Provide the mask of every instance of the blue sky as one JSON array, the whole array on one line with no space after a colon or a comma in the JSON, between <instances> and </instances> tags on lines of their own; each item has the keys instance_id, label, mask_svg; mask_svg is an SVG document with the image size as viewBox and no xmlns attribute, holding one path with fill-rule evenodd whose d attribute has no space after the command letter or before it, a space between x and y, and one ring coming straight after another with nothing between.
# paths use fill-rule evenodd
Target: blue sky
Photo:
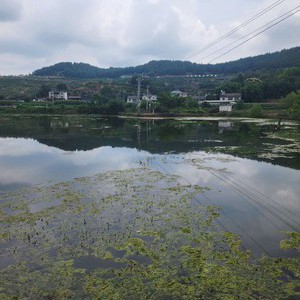
<instances>
[{"instance_id":1,"label":"blue sky","mask_svg":"<svg viewBox=\"0 0 300 300\"><path fill-rule=\"evenodd\" d=\"M133 0L0 0L0 75L21 74L27 74L36 69L63 61L84 62L100 67L110 67L140 65L150 60L169 59L191 60L200 63L206 63L217 56L213 55L205 59L203 57L223 47L300 4L300 0L285 0L269 12L219 44L200 55L196 55L199 50L270 5L277 0ZM238 59L242 57L251 56L293 47L300 45L300 12L214 62L220 62Z\"/></svg>"}]
</instances>

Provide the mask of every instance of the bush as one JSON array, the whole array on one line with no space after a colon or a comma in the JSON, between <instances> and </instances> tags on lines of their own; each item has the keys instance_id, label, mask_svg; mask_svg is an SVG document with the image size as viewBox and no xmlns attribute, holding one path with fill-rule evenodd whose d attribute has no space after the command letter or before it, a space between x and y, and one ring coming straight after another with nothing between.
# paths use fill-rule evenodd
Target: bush
<instances>
[{"instance_id":1,"label":"bush","mask_svg":"<svg viewBox=\"0 0 300 300\"><path fill-rule=\"evenodd\" d=\"M259 104L255 104L251 107L250 112L250 116L256 118L262 117L263 115L263 109L261 105Z\"/></svg>"},{"instance_id":2,"label":"bush","mask_svg":"<svg viewBox=\"0 0 300 300\"><path fill-rule=\"evenodd\" d=\"M281 103L284 108L289 108L293 106L294 104L295 103L300 101L300 93L299 91L297 92L292 92L290 93L281 100Z\"/></svg>"},{"instance_id":3,"label":"bush","mask_svg":"<svg viewBox=\"0 0 300 300\"><path fill-rule=\"evenodd\" d=\"M237 110L241 110L245 108L245 105L243 101L241 100L237 102L234 106L235 109Z\"/></svg>"}]
</instances>

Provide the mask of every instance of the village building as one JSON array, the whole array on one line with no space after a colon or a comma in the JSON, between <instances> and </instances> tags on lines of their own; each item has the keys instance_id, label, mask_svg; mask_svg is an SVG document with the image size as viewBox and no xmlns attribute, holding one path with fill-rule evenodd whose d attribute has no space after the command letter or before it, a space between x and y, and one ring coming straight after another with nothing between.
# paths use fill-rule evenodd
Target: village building
<instances>
[{"instance_id":1,"label":"village building","mask_svg":"<svg viewBox=\"0 0 300 300\"><path fill-rule=\"evenodd\" d=\"M66 91L59 91L53 90L49 92L48 97L49 99L54 100L68 100L68 96Z\"/></svg>"},{"instance_id":2,"label":"village building","mask_svg":"<svg viewBox=\"0 0 300 300\"><path fill-rule=\"evenodd\" d=\"M172 92L170 93L172 97L176 97L174 96L186 98L188 95L186 92L183 92L179 90L172 90L174 91L170 91Z\"/></svg>"},{"instance_id":3,"label":"village building","mask_svg":"<svg viewBox=\"0 0 300 300\"><path fill-rule=\"evenodd\" d=\"M157 101L157 95L143 95L142 100L149 101Z\"/></svg>"},{"instance_id":4,"label":"village building","mask_svg":"<svg viewBox=\"0 0 300 300\"><path fill-rule=\"evenodd\" d=\"M226 92L222 90L221 93L220 97L220 101L228 101L232 102L235 101L233 102L241 101L241 93L226 93Z\"/></svg>"},{"instance_id":5,"label":"village building","mask_svg":"<svg viewBox=\"0 0 300 300\"><path fill-rule=\"evenodd\" d=\"M199 106L200 105L204 103L207 103L211 105L222 105L229 104L233 105L237 103L239 101L241 101L241 93L226 93L225 91L221 91L220 97L219 100L209 100L207 99L198 101ZM220 109L229 109L231 108L227 108L223 108Z\"/></svg>"},{"instance_id":6,"label":"village building","mask_svg":"<svg viewBox=\"0 0 300 300\"><path fill-rule=\"evenodd\" d=\"M80 101L81 99L81 95L68 95L67 98L69 100L74 100L77 101L75 100Z\"/></svg>"},{"instance_id":7,"label":"village building","mask_svg":"<svg viewBox=\"0 0 300 300\"><path fill-rule=\"evenodd\" d=\"M128 96L127 99L127 103L132 103L137 104L139 101L139 97L137 96Z\"/></svg>"},{"instance_id":8,"label":"village building","mask_svg":"<svg viewBox=\"0 0 300 300\"><path fill-rule=\"evenodd\" d=\"M219 112L231 112L232 110L232 105L234 104L229 103L227 104L223 103L225 104L220 104L219 107Z\"/></svg>"}]
</instances>

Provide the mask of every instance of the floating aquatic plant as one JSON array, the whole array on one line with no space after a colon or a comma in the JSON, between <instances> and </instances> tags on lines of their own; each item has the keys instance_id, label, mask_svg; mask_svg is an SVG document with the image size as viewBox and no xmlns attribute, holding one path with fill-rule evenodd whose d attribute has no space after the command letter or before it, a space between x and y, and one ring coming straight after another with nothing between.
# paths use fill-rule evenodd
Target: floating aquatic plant
<instances>
[{"instance_id":1,"label":"floating aquatic plant","mask_svg":"<svg viewBox=\"0 0 300 300\"><path fill-rule=\"evenodd\" d=\"M250 252L241 250L241 241L235 234L221 231L216 222L220 212L217 207L197 205L193 200L199 194L205 192L205 188L190 184L186 185L180 184L180 178L142 167L143 168L109 172L49 186L29 188L5 194L1 203L0 254L2 263L0 298L5 299L259 299L284 299L296 293L295 288L298 283L299 260L295 258L281 259L264 257L257 261L250 258ZM289 241L281 243L284 248L299 248L299 239L297 234L289 233ZM15 209L16 213L10 213L6 208ZM33 205L39 205L39 209L32 210Z\"/></svg>"}]
</instances>

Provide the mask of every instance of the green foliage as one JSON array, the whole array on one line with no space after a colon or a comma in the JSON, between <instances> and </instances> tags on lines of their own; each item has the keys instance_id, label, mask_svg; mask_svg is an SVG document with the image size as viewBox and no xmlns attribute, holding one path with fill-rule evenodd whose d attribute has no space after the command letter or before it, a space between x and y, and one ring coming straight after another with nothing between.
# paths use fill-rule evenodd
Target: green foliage
<instances>
[{"instance_id":1,"label":"green foliage","mask_svg":"<svg viewBox=\"0 0 300 300\"><path fill-rule=\"evenodd\" d=\"M300 92L292 92L290 93L285 97L281 100L281 103L284 108L290 108L296 103L300 101Z\"/></svg>"},{"instance_id":2,"label":"green foliage","mask_svg":"<svg viewBox=\"0 0 300 300\"><path fill-rule=\"evenodd\" d=\"M262 117L263 115L263 109L261 105L259 104L255 104L251 107L250 112L250 116L256 118Z\"/></svg>"},{"instance_id":3,"label":"green foliage","mask_svg":"<svg viewBox=\"0 0 300 300\"><path fill-rule=\"evenodd\" d=\"M116 100L111 100L110 102L109 100L106 110L106 114L115 115L119 114L119 113L124 111L125 107L124 102L123 102Z\"/></svg>"},{"instance_id":4,"label":"green foliage","mask_svg":"<svg viewBox=\"0 0 300 300\"><path fill-rule=\"evenodd\" d=\"M217 90L218 94L220 94L221 90L226 91L224 92L231 93L240 92L241 90L241 84L239 82L231 80L232 81L228 81L221 85Z\"/></svg>"},{"instance_id":5,"label":"green foliage","mask_svg":"<svg viewBox=\"0 0 300 300\"><path fill-rule=\"evenodd\" d=\"M188 108L197 108L199 107L198 102L198 101L193 99L189 97L185 100L185 106Z\"/></svg>"},{"instance_id":6,"label":"green foliage","mask_svg":"<svg viewBox=\"0 0 300 300\"><path fill-rule=\"evenodd\" d=\"M174 97L172 97L170 93L163 93L158 96L158 101L162 109L162 111L169 111L169 109L182 106L184 105L184 99L176 96Z\"/></svg>"},{"instance_id":7,"label":"green foliage","mask_svg":"<svg viewBox=\"0 0 300 300\"><path fill-rule=\"evenodd\" d=\"M260 80L256 79L257 80L248 80L241 90L242 92L242 99L247 102L261 102L263 99L263 84Z\"/></svg>"},{"instance_id":8,"label":"green foliage","mask_svg":"<svg viewBox=\"0 0 300 300\"><path fill-rule=\"evenodd\" d=\"M43 84L40 88L37 94L38 97L48 97L49 92L51 89L49 85Z\"/></svg>"},{"instance_id":9,"label":"green foliage","mask_svg":"<svg viewBox=\"0 0 300 300\"><path fill-rule=\"evenodd\" d=\"M100 93L94 95L94 101L101 105L107 104L111 100L116 98L116 94L114 90L109 86L105 86L101 88Z\"/></svg>"},{"instance_id":10,"label":"green foliage","mask_svg":"<svg viewBox=\"0 0 300 300\"><path fill-rule=\"evenodd\" d=\"M59 83L56 85L56 89L60 91L67 91L68 90L68 86L64 83Z\"/></svg>"},{"instance_id":11,"label":"green foliage","mask_svg":"<svg viewBox=\"0 0 300 300\"><path fill-rule=\"evenodd\" d=\"M282 249L287 250L291 249L295 249L299 251L300 251L300 233L298 232L287 232L287 234L289 238L285 240L281 241L280 245Z\"/></svg>"},{"instance_id":12,"label":"green foliage","mask_svg":"<svg viewBox=\"0 0 300 300\"><path fill-rule=\"evenodd\" d=\"M91 78L104 77L115 78L124 75L144 74L169 75L198 74L228 74L244 72L253 72L265 69L273 70L291 67L300 67L299 61L300 47L296 47L278 52L261 55L254 57L250 57L231 62L212 65L198 64L186 61L167 61L169 60L151 61L141 66L122 68L111 68L107 69L99 68L83 63L79 63L63 62L49 67L45 67L41 69L34 71L32 75L43 76L59 76L83 78Z\"/></svg>"},{"instance_id":13,"label":"green foliage","mask_svg":"<svg viewBox=\"0 0 300 300\"><path fill-rule=\"evenodd\" d=\"M210 108L213 106L208 102L204 101L201 105L202 108Z\"/></svg>"},{"instance_id":14,"label":"green foliage","mask_svg":"<svg viewBox=\"0 0 300 300\"><path fill-rule=\"evenodd\" d=\"M98 102L94 102L86 105L82 105L78 107L77 112L81 114L94 114L113 115L117 115L122 112L125 111L125 103L121 101L115 100L108 100L108 101L104 103Z\"/></svg>"},{"instance_id":15,"label":"green foliage","mask_svg":"<svg viewBox=\"0 0 300 300\"><path fill-rule=\"evenodd\" d=\"M289 116L293 118L299 118L300 114L300 93L299 91L297 92L292 92L290 93L285 97L281 100L281 104L284 108L288 109Z\"/></svg>"},{"instance_id":16,"label":"green foliage","mask_svg":"<svg viewBox=\"0 0 300 300\"><path fill-rule=\"evenodd\" d=\"M242 101L238 101L234 106L233 105L234 109L239 110L241 110L245 108L245 103L241 100Z\"/></svg>"},{"instance_id":17,"label":"green foliage","mask_svg":"<svg viewBox=\"0 0 300 300\"><path fill-rule=\"evenodd\" d=\"M299 98L297 102L296 100L290 108L289 111L290 116L294 117L299 119L300 115L300 103Z\"/></svg>"}]
</instances>

